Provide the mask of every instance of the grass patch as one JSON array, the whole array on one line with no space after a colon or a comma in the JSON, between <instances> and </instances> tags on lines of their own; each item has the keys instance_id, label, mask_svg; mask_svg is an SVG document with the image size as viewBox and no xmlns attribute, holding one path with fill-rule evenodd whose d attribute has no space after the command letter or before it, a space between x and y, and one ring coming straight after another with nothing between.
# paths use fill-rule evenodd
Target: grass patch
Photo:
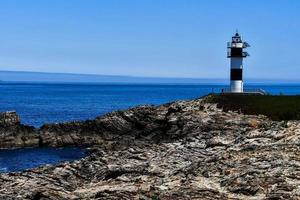
<instances>
[{"instance_id":1,"label":"grass patch","mask_svg":"<svg viewBox=\"0 0 300 200\"><path fill-rule=\"evenodd\" d=\"M225 111L231 110L234 111L240 111L245 114L250 114L255 115L262 114L267 116L273 120L279 121L284 120L300 120L300 95L289 96L285 96L281 95L280 96L274 95L253 95L231 94L211 94L206 97L205 101L209 103L217 103L217 106Z\"/></svg>"}]
</instances>

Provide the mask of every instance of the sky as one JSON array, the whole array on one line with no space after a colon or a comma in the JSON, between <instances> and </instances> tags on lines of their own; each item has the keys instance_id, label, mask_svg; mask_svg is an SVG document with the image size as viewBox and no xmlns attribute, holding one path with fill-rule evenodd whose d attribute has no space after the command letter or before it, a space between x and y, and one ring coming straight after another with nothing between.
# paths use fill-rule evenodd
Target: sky
<instances>
[{"instance_id":1,"label":"sky","mask_svg":"<svg viewBox=\"0 0 300 200\"><path fill-rule=\"evenodd\" d=\"M252 46L247 50L251 56L246 58L244 66L244 78L300 80L299 74L300 68L300 0L254 0L248 1L214 0L103 0L28 0L24 1L14 0L0 0L0 70L74 73L158 77L213 78L227 78L229 74L229 61L226 57L226 44L237 29L245 40Z\"/></svg>"}]
</instances>

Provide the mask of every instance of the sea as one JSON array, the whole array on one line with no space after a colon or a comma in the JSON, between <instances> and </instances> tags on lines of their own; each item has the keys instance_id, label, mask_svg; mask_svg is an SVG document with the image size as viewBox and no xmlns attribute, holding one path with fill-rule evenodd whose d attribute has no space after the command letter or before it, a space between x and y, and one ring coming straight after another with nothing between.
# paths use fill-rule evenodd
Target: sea
<instances>
[{"instance_id":1,"label":"sea","mask_svg":"<svg viewBox=\"0 0 300 200\"><path fill-rule=\"evenodd\" d=\"M22 124L38 127L48 123L54 123L92 119L96 117L112 111L122 110L144 104L156 105L179 100L188 100L201 97L210 93L217 93L228 86L224 84L122 84L112 83L108 84L92 83L50 83L0 82L0 112L7 111L15 111L20 115ZM0 172L13 172L20 171L36 167L45 164L54 164L63 161L78 159L84 156L84 149L76 148L34 148L35 149L0 150ZM278 95L295 95L300 94L300 84L269 84L250 84L245 86L247 89L260 88L271 94Z\"/></svg>"},{"instance_id":2,"label":"sea","mask_svg":"<svg viewBox=\"0 0 300 200\"><path fill-rule=\"evenodd\" d=\"M203 84L129 84L103 84L81 83L82 84L68 83L64 84L60 83L11 83L0 83L0 112L5 111L16 111L20 116L23 124L39 127L47 123L57 123L61 122L91 119L109 112L119 110L123 110L135 106L148 104L157 105L178 100L187 100L201 97L213 92L218 93L227 85ZM299 84L263 85L246 85L245 88L260 88L271 94L276 94L291 95L300 94L300 82Z\"/></svg>"}]
</instances>

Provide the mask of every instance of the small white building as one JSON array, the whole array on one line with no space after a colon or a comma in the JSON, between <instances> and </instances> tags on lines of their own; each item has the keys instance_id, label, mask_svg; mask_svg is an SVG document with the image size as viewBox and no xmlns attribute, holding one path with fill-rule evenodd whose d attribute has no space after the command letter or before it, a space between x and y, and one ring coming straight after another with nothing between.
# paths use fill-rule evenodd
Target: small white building
<instances>
[{"instance_id":1,"label":"small white building","mask_svg":"<svg viewBox=\"0 0 300 200\"><path fill-rule=\"evenodd\" d=\"M228 47L227 57L230 58L230 65L231 69L230 74L230 92L233 93L242 93L244 92L243 85L243 58L245 58L250 55L248 53L244 51L244 48L250 47L250 46L247 42L243 42L241 37L239 33L237 31L236 34L232 37L232 41L228 42L227 49Z\"/></svg>"},{"instance_id":2,"label":"small white building","mask_svg":"<svg viewBox=\"0 0 300 200\"><path fill-rule=\"evenodd\" d=\"M243 59L249 56L249 54L243 50L246 48L251 46L246 42L243 42L241 37L239 33L237 31L236 34L232 37L232 41L227 43L228 52L227 53L227 57L230 58L230 88L228 88L222 89L222 93L233 94L239 94L252 95L250 94L259 95L267 95L268 93L261 89L251 89L247 88L246 90L244 89L243 76Z\"/></svg>"}]
</instances>

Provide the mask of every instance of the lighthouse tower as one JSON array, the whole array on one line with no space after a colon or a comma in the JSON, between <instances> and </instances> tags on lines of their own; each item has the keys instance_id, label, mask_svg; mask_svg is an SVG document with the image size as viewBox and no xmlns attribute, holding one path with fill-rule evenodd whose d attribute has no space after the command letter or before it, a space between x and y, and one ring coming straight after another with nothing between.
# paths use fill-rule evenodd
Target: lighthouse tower
<instances>
[{"instance_id":1,"label":"lighthouse tower","mask_svg":"<svg viewBox=\"0 0 300 200\"><path fill-rule=\"evenodd\" d=\"M227 48L228 46L228 52L227 57L230 58L230 64L231 68L230 75L230 91L233 93L243 93L243 58L244 58L250 55L246 52L244 52L244 48L250 47L250 46L247 42L243 42L241 37L239 33L237 31L236 34L232 37L232 41L228 43Z\"/></svg>"}]
</instances>

